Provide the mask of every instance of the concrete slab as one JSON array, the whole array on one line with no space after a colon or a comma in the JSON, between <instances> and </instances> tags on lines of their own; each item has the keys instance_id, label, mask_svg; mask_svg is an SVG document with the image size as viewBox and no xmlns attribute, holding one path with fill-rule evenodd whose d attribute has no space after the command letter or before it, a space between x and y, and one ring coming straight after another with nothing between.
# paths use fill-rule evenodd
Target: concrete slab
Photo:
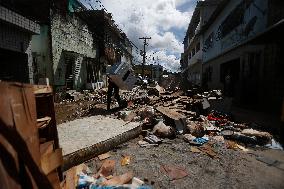
<instances>
[{"instance_id":1,"label":"concrete slab","mask_svg":"<svg viewBox=\"0 0 284 189\"><path fill-rule=\"evenodd\" d=\"M139 126L141 123L133 122L126 122L122 120L101 116L91 116L93 117L88 117L81 119L79 119L69 122L58 125L59 143L63 151L63 155L67 155L76 151L93 145L107 140L134 128Z\"/></svg>"},{"instance_id":2,"label":"concrete slab","mask_svg":"<svg viewBox=\"0 0 284 189\"><path fill-rule=\"evenodd\" d=\"M126 122L122 120L112 118L99 115L76 120L58 125L58 129L59 141L60 146L63 150L64 162L63 169L66 170L72 166L77 165L94 157L98 155L106 152L110 150L116 146L129 140L139 135L142 130L140 123L136 122Z\"/></svg>"}]
</instances>

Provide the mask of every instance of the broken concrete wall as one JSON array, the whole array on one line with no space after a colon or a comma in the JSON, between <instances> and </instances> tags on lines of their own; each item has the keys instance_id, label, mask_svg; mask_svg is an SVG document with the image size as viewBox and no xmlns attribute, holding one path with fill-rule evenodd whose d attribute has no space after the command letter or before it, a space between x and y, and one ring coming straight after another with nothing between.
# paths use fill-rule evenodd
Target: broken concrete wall
<instances>
[{"instance_id":1,"label":"broken concrete wall","mask_svg":"<svg viewBox=\"0 0 284 189\"><path fill-rule=\"evenodd\" d=\"M52 45L53 63L54 81L54 85L58 88L63 88L66 84L66 65L64 59L64 52L72 53L75 57L76 61L76 65L72 65L75 90L82 85L82 81L78 81L80 73L79 71L85 71L87 70L82 70L80 65L83 63L83 58L96 58L96 46L91 32L86 24L78 17L74 14L65 14L54 11L52 14L51 27ZM75 70L79 68L81 70Z\"/></svg>"}]
</instances>

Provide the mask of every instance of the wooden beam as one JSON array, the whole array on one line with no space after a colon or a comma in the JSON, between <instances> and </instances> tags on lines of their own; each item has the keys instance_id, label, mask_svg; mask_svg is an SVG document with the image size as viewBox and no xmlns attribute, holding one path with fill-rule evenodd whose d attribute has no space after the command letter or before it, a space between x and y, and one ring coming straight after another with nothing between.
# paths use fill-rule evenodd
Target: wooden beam
<instances>
[{"instance_id":1,"label":"wooden beam","mask_svg":"<svg viewBox=\"0 0 284 189\"><path fill-rule=\"evenodd\" d=\"M174 120L179 120L187 117L185 117L185 116L177 112L165 107L160 106L155 109L164 115Z\"/></svg>"}]
</instances>

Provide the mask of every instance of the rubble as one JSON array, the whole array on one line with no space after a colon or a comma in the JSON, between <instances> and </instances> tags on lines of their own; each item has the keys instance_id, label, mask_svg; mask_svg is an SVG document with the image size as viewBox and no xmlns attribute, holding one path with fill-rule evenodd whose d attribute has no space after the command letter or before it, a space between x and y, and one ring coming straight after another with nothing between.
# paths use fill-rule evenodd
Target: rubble
<instances>
[{"instance_id":1,"label":"rubble","mask_svg":"<svg viewBox=\"0 0 284 189\"><path fill-rule=\"evenodd\" d=\"M129 165L130 164L131 156L127 155L125 155L121 160L121 164L122 166Z\"/></svg>"},{"instance_id":2,"label":"rubble","mask_svg":"<svg viewBox=\"0 0 284 189\"><path fill-rule=\"evenodd\" d=\"M130 91L121 91L122 98L127 101L127 107L111 116L121 119L127 123L132 122L141 122L144 134L134 144L142 150L157 148L167 144L175 146L172 140L177 137L183 139L189 147L190 152L195 153L196 156L207 156L211 158L220 157L223 149L246 152L250 151L247 146L252 147L259 145L265 145L273 140L272 136L268 133L256 130L251 128L252 125L247 123L239 123L234 120L229 112L223 112L219 110L215 110L211 103L223 99L221 91L212 91L201 93L198 91L192 91L184 93L178 89L171 90L162 88L158 85L149 87L135 87ZM102 187L103 184L114 183L125 186L131 186L131 184L125 184L123 180L132 181L132 184L138 180L138 185L148 183L140 179L129 178L134 176L126 172L115 175L110 174L106 175L101 174L102 178L96 178L95 183L96 188ZM181 170L181 175L187 175L183 169L177 169L172 168L162 168L166 175L172 180L184 178L184 176L178 177L171 175L173 171L177 176ZM120 165L126 168L134 165L137 162L129 156L125 156L120 160ZM153 153L153 159L159 156ZM110 157L107 154L106 159Z\"/></svg>"},{"instance_id":3,"label":"rubble","mask_svg":"<svg viewBox=\"0 0 284 189\"><path fill-rule=\"evenodd\" d=\"M174 136L175 134L173 128L169 126L167 126L161 121L160 121L154 126L153 130L153 134L157 135L159 137L170 138Z\"/></svg>"}]
</instances>

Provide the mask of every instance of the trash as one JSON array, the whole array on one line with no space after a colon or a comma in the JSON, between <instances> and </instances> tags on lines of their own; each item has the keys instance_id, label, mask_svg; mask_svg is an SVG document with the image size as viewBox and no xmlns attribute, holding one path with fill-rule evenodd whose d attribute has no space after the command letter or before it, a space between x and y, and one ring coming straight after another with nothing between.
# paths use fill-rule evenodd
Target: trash
<instances>
[{"instance_id":1,"label":"trash","mask_svg":"<svg viewBox=\"0 0 284 189\"><path fill-rule=\"evenodd\" d=\"M158 144L162 142L163 141L156 136L152 134L149 135L143 139L151 144Z\"/></svg>"},{"instance_id":2,"label":"trash","mask_svg":"<svg viewBox=\"0 0 284 189\"><path fill-rule=\"evenodd\" d=\"M196 138L196 137L190 134L184 134L183 137L185 141L190 143L191 142Z\"/></svg>"},{"instance_id":3,"label":"trash","mask_svg":"<svg viewBox=\"0 0 284 189\"><path fill-rule=\"evenodd\" d=\"M159 123L155 125L153 129L153 133L157 136L162 137L171 137L175 135L173 134L175 134L173 129L169 126L167 126L161 121L159 122L157 122Z\"/></svg>"},{"instance_id":4,"label":"trash","mask_svg":"<svg viewBox=\"0 0 284 189\"><path fill-rule=\"evenodd\" d=\"M138 141L138 145L141 147L155 146L158 146L158 144L151 144L146 141Z\"/></svg>"},{"instance_id":5,"label":"trash","mask_svg":"<svg viewBox=\"0 0 284 189\"><path fill-rule=\"evenodd\" d=\"M147 94L150 96L154 96L152 95L156 96L159 96L160 94L159 90L155 87L149 87L147 88L148 90Z\"/></svg>"},{"instance_id":6,"label":"trash","mask_svg":"<svg viewBox=\"0 0 284 189\"><path fill-rule=\"evenodd\" d=\"M226 146L228 149L232 149L235 150L239 149L239 148L236 142L229 140L226 141Z\"/></svg>"},{"instance_id":7,"label":"trash","mask_svg":"<svg viewBox=\"0 0 284 189\"><path fill-rule=\"evenodd\" d=\"M199 138L196 138L192 141L199 145L202 145L208 142L209 141L208 138L203 137Z\"/></svg>"},{"instance_id":8,"label":"trash","mask_svg":"<svg viewBox=\"0 0 284 189\"><path fill-rule=\"evenodd\" d=\"M276 141L274 140L276 139L272 139L270 143L266 144L265 147L272 149L274 149L283 150L283 148L280 143L279 143Z\"/></svg>"},{"instance_id":9,"label":"trash","mask_svg":"<svg viewBox=\"0 0 284 189\"><path fill-rule=\"evenodd\" d=\"M105 177L112 175L113 175L116 162L114 161L116 160L105 160L102 165L98 173L104 176Z\"/></svg>"},{"instance_id":10,"label":"trash","mask_svg":"<svg viewBox=\"0 0 284 189\"><path fill-rule=\"evenodd\" d=\"M250 151L248 149L238 144L237 143L237 147L243 151L246 152Z\"/></svg>"},{"instance_id":11,"label":"trash","mask_svg":"<svg viewBox=\"0 0 284 189\"><path fill-rule=\"evenodd\" d=\"M187 125L187 129L189 130L190 134L196 137L200 137L204 136L205 132L203 127L200 123L192 121Z\"/></svg>"},{"instance_id":12,"label":"trash","mask_svg":"<svg viewBox=\"0 0 284 189\"><path fill-rule=\"evenodd\" d=\"M145 182L136 177L133 177L132 180L132 187L134 188L138 188L138 187L143 185L144 183Z\"/></svg>"},{"instance_id":13,"label":"trash","mask_svg":"<svg viewBox=\"0 0 284 189\"><path fill-rule=\"evenodd\" d=\"M127 122L135 120L133 119L138 115L136 113L132 112L128 114L123 120Z\"/></svg>"},{"instance_id":14,"label":"trash","mask_svg":"<svg viewBox=\"0 0 284 189\"><path fill-rule=\"evenodd\" d=\"M193 145L202 145L208 142L209 141L208 137L204 137L206 136L199 138L198 138L190 134L185 134L183 137L186 142L188 142Z\"/></svg>"},{"instance_id":15,"label":"trash","mask_svg":"<svg viewBox=\"0 0 284 189\"><path fill-rule=\"evenodd\" d=\"M121 160L121 164L122 166L129 165L130 164L131 156L125 155Z\"/></svg>"},{"instance_id":16,"label":"trash","mask_svg":"<svg viewBox=\"0 0 284 189\"><path fill-rule=\"evenodd\" d=\"M109 158L111 155L108 153L103 153L105 154L98 155L99 160L103 160Z\"/></svg>"},{"instance_id":17,"label":"trash","mask_svg":"<svg viewBox=\"0 0 284 189\"><path fill-rule=\"evenodd\" d=\"M182 118L178 120L174 120L176 127L176 129L179 134L183 134L185 129L186 121L186 119L184 118Z\"/></svg>"},{"instance_id":18,"label":"trash","mask_svg":"<svg viewBox=\"0 0 284 189\"><path fill-rule=\"evenodd\" d=\"M226 129L225 129L221 131L221 135L225 136L223 137L228 137L233 135L234 133L234 131Z\"/></svg>"},{"instance_id":19,"label":"trash","mask_svg":"<svg viewBox=\"0 0 284 189\"><path fill-rule=\"evenodd\" d=\"M133 172L128 172L124 174L119 176L115 176L111 179L103 182L101 185L104 186L117 186L125 184L131 181L134 176L133 177Z\"/></svg>"},{"instance_id":20,"label":"trash","mask_svg":"<svg viewBox=\"0 0 284 189\"><path fill-rule=\"evenodd\" d=\"M234 140L241 142L241 143L250 144L255 144L253 145L257 144L257 140L256 137L252 137L244 135L240 133L235 133L228 138Z\"/></svg>"},{"instance_id":21,"label":"trash","mask_svg":"<svg viewBox=\"0 0 284 189\"><path fill-rule=\"evenodd\" d=\"M212 111L207 117L209 121L217 121L223 123L225 123L229 121L230 119L231 121L231 117L228 115L224 113L216 111Z\"/></svg>"},{"instance_id":22,"label":"trash","mask_svg":"<svg viewBox=\"0 0 284 189\"><path fill-rule=\"evenodd\" d=\"M201 153L202 151L195 147L191 146L190 149L191 152L196 153Z\"/></svg>"},{"instance_id":23,"label":"trash","mask_svg":"<svg viewBox=\"0 0 284 189\"><path fill-rule=\"evenodd\" d=\"M206 144L201 147L199 147L200 150L208 155L209 157L214 158L217 154L210 145Z\"/></svg>"},{"instance_id":24,"label":"trash","mask_svg":"<svg viewBox=\"0 0 284 189\"><path fill-rule=\"evenodd\" d=\"M203 98L203 99L202 103L201 101L203 110L208 109L210 106L210 104L206 98Z\"/></svg>"},{"instance_id":25,"label":"trash","mask_svg":"<svg viewBox=\"0 0 284 189\"><path fill-rule=\"evenodd\" d=\"M140 110L138 111L138 115L142 118L140 119L143 120L148 119L150 123L154 120L153 119L155 112L154 108L150 106L142 108L140 108Z\"/></svg>"},{"instance_id":26,"label":"trash","mask_svg":"<svg viewBox=\"0 0 284 189\"><path fill-rule=\"evenodd\" d=\"M82 172L78 175L79 177L77 187L79 189L84 189L90 185L90 184L95 182L95 179L94 178L87 175Z\"/></svg>"},{"instance_id":27,"label":"trash","mask_svg":"<svg viewBox=\"0 0 284 189\"><path fill-rule=\"evenodd\" d=\"M262 132L252 129L244 129L241 133L247 136L254 136L256 137L258 142L262 144L266 144L270 142L272 138L272 136L267 132Z\"/></svg>"},{"instance_id":28,"label":"trash","mask_svg":"<svg viewBox=\"0 0 284 189\"><path fill-rule=\"evenodd\" d=\"M185 168L179 166L171 165L161 165L161 171L165 173L170 179L171 180L175 180L183 178L189 175L188 174L188 173Z\"/></svg>"}]
</instances>

